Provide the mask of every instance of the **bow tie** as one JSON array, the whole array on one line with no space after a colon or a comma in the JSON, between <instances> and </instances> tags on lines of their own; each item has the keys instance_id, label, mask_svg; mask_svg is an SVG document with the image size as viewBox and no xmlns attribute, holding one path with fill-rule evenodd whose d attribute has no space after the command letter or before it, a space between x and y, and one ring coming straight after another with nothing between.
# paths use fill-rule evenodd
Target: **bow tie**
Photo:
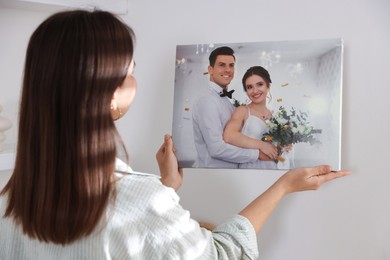
<instances>
[{"instance_id":1,"label":"bow tie","mask_svg":"<svg viewBox=\"0 0 390 260\"><path fill-rule=\"evenodd\" d=\"M235 90L228 91L224 89L223 90L223 91L220 95L220 97L224 97L227 96L230 100L232 98L232 94Z\"/></svg>"}]
</instances>

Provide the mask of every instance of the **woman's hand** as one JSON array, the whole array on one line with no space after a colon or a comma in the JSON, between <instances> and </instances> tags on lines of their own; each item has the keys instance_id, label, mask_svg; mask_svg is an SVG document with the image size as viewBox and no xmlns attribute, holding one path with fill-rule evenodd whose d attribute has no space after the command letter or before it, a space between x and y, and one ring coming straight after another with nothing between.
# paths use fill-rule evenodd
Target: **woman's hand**
<instances>
[{"instance_id":1,"label":"woman's hand","mask_svg":"<svg viewBox=\"0 0 390 260\"><path fill-rule=\"evenodd\" d=\"M289 193L307 190L317 190L323 184L334 179L348 175L352 172L348 171L332 171L330 166L324 165L311 168L299 168L291 170L286 173L276 181L273 185L241 211L240 214L248 219L252 224L257 234L258 233L273 210L283 197L285 195Z\"/></svg>"},{"instance_id":2,"label":"woman's hand","mask_svg":"<svg viewBox=\"0 0 390 260\"><path fill-rule=\"evenodd\" d=\"M326 165L316 166L318 167L308 168L299 168L291 170L284 174L275 184L281 186L284 194L301 191L310 190L316 190L320 188L323 184L334 179L348 175L352 172L348 171L332 171L330 166Z\"/></svg>"},{"instance_id":3,"label":"woman's hand","mask_svg":"<svg viewBox=\"0 0 390 260\"><path fill-rule=\"evenodd\" d=\"M174 149L172 139L170 135L164 135L164 142L156 154L156 158L159 166L161 178L161 182L166 186L171 187L177 191L182 184L183 178L183 173L181 168L178 168L178 164L177 159L174 153Z\"/></svg>"},{"instance_id":4,"label":"woman's hand","mask_svg":"<svg viewBox=\"0 0 390 260\"><path fill-rule=\"evenodd\" d=\"M260 141L260 145L259 147L260 153L263 153L271 159L274 160L276 160L278 156L278 151L276 147L271 143L270 142Z\"/></svg>"}]
</instances>

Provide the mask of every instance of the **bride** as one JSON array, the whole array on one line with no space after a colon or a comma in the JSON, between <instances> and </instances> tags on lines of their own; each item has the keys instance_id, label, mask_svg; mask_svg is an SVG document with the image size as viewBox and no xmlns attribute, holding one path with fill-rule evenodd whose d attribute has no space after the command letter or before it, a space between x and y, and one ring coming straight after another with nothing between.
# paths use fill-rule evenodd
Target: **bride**
<instances>
[{"instance_id":1,"label":"bride","mask_svg":"<svg viewBox=\"0 0 390 260\"><path fill-rule=\"evenodd\" d=\"M245 106L239 106L235 111L226 126L223 135L225 142L240 147L245 148L258 149L263 153L268 156L269 160L265 160L248 163L241 163L238 168L271 169L282 169L290 168L288 161L276 163L275 162L278 158L279 154L278 150L272 143L263 141L261 140L263 136L270 129L266 121L272 117L272 112L267 108L266 103L267 98L272 81L267 70L260 66L255 66L248 69L244 75L242 80L243 88L251 102ZM291 150L291 146L283 147L281 151L288 152Z\"/></svg>"}]
</instances>

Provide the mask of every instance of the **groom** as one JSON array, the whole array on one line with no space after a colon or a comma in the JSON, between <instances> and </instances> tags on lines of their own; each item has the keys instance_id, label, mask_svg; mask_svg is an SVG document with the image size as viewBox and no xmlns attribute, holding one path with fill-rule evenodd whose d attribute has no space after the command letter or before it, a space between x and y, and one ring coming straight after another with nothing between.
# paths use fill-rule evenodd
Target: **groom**
<instances>
[{"instance_id":1,"label":"groom","mask_svg":"<svg viewBox=\"0 0 390 260\"><path fill-rule=\"evenodd\" d=\"M194 166L202 168L238 168L238 163L252 162L258 160L269 160L269 158L256 149L244 149L225 143L223 139L223 133L225 125L229 120L235 108L230 101L233 90L228 92L228 86L234 77L235 63L234 51L229 47L224 46L217 48L210 53L208 71L210 78L208 93L198 99L194 105L192 115L195 146L197 151L197 158Z\"/></svg>"}]
</instances>

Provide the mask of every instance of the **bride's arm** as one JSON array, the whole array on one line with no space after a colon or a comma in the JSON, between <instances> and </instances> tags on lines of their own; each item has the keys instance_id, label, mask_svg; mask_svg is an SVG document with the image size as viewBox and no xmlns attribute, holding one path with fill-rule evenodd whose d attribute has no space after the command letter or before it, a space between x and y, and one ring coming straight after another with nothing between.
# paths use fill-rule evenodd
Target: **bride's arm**
<instances>
[{"instance_id":1,"label":"bride's arm","mask_svg":"<svg viewBox=\"0 0 390 260\"><path fill-rule=\"evenodd\" d=\"M241 133L243 126L247 116L247 108L244 106L240 106L233 113L231 118L225 127L224 131L223 136L225 142L242 148L253 149L258 149L265 154L274 159L277 155L277 151L275 147L271 144L267 142L260 140L252 138Z\"/></svg>"},{"instance_id":2,"label":"bride's arm","mask_svg":"<svg viewBox=\"0 0 390 260\"><path fill-rule=\"evenodd\" d=\"M262 141L249 137L241 133L241 131L245 122L247 114L247 108L244 106L239 106L234 112L225 127L223 135L224 141L228 143L242 148L255 149L260 149Z\"/></svg>"}]
</instances>

